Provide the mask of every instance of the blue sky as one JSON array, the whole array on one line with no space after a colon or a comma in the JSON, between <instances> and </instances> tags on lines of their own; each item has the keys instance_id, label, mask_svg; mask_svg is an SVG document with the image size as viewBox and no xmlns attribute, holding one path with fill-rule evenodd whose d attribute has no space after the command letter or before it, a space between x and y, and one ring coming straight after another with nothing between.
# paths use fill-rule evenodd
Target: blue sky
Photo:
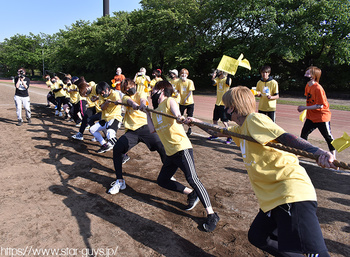
<instances>
[{"instance_id":1,"label":"blue sky","mask_svg":"<svg viewBox=\"0 0 350 257\"><path fill-rule=\"evenodd\" d=\"M36 35L40 33L40 32L51 35L57 32L61 29L64 29L74 23L78 20L83 20L92 22L103 15L103 0L1 0L0 4L2 11L0 17L0 42L3 42L5 38L9 38L17 34L27 35L31 32ZM141 9L140 0L109 0L109 7L110 15L117 11L126 11L130 12L136 9Z\"/></svg>"}]
</instances>

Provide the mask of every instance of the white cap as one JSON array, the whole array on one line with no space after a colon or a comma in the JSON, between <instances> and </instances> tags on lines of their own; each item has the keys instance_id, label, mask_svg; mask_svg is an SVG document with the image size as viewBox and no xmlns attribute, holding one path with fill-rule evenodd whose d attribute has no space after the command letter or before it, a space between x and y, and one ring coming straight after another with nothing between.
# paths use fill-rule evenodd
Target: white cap
<instances>
[{"instance_id":1,"label":"white cap","mask_svg":"<svg viewBox=\"0 0 350 257\"><path fill-rule=\"evenodd\" d=\"M174 73L177 77L178 75L178 71L175 69L169 71L170 73Z\"/></svg>"}]
</instances>

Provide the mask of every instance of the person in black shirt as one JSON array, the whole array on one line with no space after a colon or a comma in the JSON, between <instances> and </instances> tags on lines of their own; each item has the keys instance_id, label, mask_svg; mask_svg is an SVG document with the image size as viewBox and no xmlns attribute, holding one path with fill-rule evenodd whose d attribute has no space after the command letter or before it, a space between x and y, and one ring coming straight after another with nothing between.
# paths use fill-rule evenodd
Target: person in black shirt
<instances>
[{"instance_id":1,"label":"person in black shirt","mask_svg":"<svg viewBox=\"0 0 350 257\"><path fill-rule=\"evenodd\" d=\"M26 72L24 68L19 68L17 74L18 72L18 76L15 77L14 82L16 90L15 91L14 101L15 101L17 117L18 121L17 126L21 126L23 124L22 113L22 104L24 108L26 113L26 118L29 124L31 121L30 99L28 92L28 89L30 84L30 80L29 78L25 76Z\"/></svg>"}]
</instances>

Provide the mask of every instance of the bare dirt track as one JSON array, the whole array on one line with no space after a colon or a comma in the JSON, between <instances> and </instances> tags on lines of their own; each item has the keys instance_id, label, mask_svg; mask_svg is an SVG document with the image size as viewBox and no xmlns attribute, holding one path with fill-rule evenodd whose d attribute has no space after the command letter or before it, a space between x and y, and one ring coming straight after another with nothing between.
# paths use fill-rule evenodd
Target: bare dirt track
<instances>
[{"instance_id":1,"label":"bare dirt track","mask_svg":"<svg viewBox=\"0 0 350 257\"><path fill-rule=\"evenodd\" d=\"M16 113L13 99L14 89L12 84L0 82L1 132L0 176L1 182L0 215L2 222L0 229L0 256L19 256L84 256L88 251L95 256L135 256L265 256L262 252L249 244L247 237L249 226L258 211L258 205L247 176L238 147L205 140L199 128L194 128L194 134L190 136L193 145L197 172L201 180L209 192L214 209L219 215L221 219L216 230L209 234L200 229L206 215L201 205L188 212L182 210L187 201L185 196L161 188L155 183L161 164L158 154L150 151L141 143L130 151L131 160L124 165L124 169L127 188L116 195L106 194L110 184L115 179L112 160L112 152L97 155L98 143L90 141L91 136L87 130L84 135L84 142L74 141L69 138L79 130L73 124L54 116L54 110L45 107L47 90L39 87L30 87L30 93L32 108L32 124L24 123L21 127L16 126ZM319 208L318 215L322 230L331 256L350 256L350 173L327 170L313 165L313 161L303 163L317 190ZM338 155L339 160L349 162L349 153L348 149ZM175 175L177 180L186 183L180 170ZM33 252L42 250L51 251L47 254ZM118 133L119 137L125 132L121 129Z\"/></svg>"}]
</instances>

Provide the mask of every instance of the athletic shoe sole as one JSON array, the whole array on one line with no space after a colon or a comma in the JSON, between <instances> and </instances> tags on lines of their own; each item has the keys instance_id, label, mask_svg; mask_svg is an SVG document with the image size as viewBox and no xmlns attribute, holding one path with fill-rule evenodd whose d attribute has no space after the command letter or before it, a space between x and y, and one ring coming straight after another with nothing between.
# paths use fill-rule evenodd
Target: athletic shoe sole
<instances>
[{"instance_id":1,"label":"athletic shoe sole","mask_svg":"<svg viewBox=\"0 0 350 257\"><path fill-rule=\"evenodd\" d=\"M194 208L196 208L194 207L198 204L199 200L199 197L197 197L194 203L191 207L184 209L187 211L192 210Z\"/></svg>"}]
</instances>

